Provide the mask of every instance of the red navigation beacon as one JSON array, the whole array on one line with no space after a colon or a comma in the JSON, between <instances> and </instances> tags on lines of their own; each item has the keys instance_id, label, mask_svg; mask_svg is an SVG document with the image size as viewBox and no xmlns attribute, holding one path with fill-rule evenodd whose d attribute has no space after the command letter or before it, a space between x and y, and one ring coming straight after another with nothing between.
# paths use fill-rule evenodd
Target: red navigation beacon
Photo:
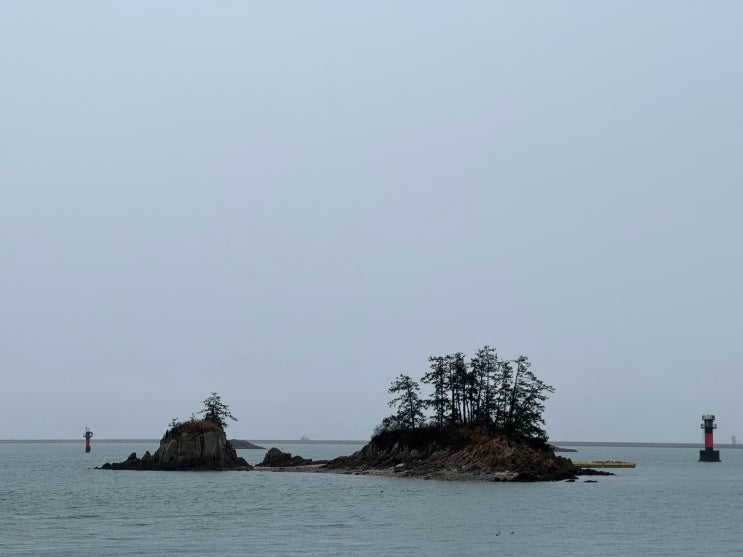
<instances>
[{"instance_id":1,"label":"red navigation beacon","mask_svg":"<svg viewBox=\"0 0 743 557\"><path fill-rule=\"evenodd\" d=\"M85 441L85 452L88 453L91 451L90 439L93 437L93 432L86 426L84 435Z\"/></svg>"},{"instance_id":2,"label":"red navigation beacon","mask_svg":"<svg viewBox=\"0 0 743 557\"><path fill-rule=\"evenodd\" d=\"M719 450L713 450L713 430L717 428L717 424L714 424L715 416L710 414L702 415L703 422L700 427L704 429L704 442L705 448L700 450L699 461L708 462L720 462Z\"/></svg>"}]
</instances>

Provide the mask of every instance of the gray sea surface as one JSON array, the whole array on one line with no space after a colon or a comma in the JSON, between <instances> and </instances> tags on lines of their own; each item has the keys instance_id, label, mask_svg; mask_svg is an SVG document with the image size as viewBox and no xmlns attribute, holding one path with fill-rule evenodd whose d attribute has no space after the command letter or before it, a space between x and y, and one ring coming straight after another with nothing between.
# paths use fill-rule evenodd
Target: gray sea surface
<instances>
[{"instance_id":1,"label":"gray sea surface","mask_svg":"<svg viewBox=\"0 0 743 557\"><path fill-rule=\"evenodd\" d=\"M575 460L611 459L636 461L636 469L618 469L614 477L581 478L574 483L462 483L347 475L257 472L148 472L95 470L103 462L124 460L131 452L155 451L156 443L95 443L88 455L80 445L65 443L0 443L0 555L97 556L152 555L311 555L438 556L515 555L526 556L743 555L743 450L721 450L721 463L699 463L696 449L633 447L578 447L579 452L563 454ZM330 458L355 451L360 445L291 444L278 447L309 458ZM262 450L239 450L250 463L258 463L266 452Z\"/></svg>"}]
</instances>

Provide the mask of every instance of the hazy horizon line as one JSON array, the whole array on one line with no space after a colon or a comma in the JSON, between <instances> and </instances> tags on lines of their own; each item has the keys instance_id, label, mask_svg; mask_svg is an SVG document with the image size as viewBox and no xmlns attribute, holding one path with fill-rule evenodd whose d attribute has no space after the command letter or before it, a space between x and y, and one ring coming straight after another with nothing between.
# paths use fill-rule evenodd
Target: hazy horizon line
<instances>
[{"instance_id":1,"label":"hazy horizon line","mask_svg":"<svg viewBox=\"0 0 743 557\"><path fill-rule=\"evenodd\" d=\"M705 445L701 442L678 442L656 441L647 442L633 441L577 441L560 440L548 442L552 445L558 447L582 446L627 447L654 447L677 448L699 448ZM256 444L366 444L370 440L338 439L274 439L270 438L260 439L247 439L229 438L235 440L246 441ZM23 443L79 443L84 444L84 439L58 438L0 438L0 443L4 444ZM93 443L159 443L160 439L150 438L103 438L94 440ZM743 448L743 443L715 443L715 448Z\"/></svg>"}]
</instances>

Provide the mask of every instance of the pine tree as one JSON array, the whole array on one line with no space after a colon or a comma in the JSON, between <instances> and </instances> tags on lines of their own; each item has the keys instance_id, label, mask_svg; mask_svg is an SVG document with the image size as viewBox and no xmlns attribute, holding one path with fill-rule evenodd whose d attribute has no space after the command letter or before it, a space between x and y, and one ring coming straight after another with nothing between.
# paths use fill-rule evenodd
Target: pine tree
<instances>
[{"instance_id":1,"label":"pine tree","mask_svg":"<svg viewBox=\"0 0 743 557\"><path fill-rule=\"evenodd\" d=\"M443 427L446 421L447 411L449 407L449 400L447 396L447 370L443 356L436 357L432 356L428 358L429 362L430 371L425 374L421 380L421 382L429 384L433 387L433 392L430 398L426 399L426 405L433 409L433 423L438 427Z\"/></svg>"},{"instance_id":2,"label":"pine tree","mask_svg":"<svg viewBox=\"0 0 743 557\"><path fill-rule=\"evenodd\" d=\"M508 418L512 389L513 368L510 361L498 361L495 375L493 380L494 396L494 409L492 419L492 427L494 431L505 431Z\"/></svg>"},{"instance_id":3,"label":"pine tree","mask_svg":"<svg viewBox=\"0 0 743 557\"><path fill-rule=\"evenodd\" d=\"M215 423L219 425L223 428L227 427L226 419L228 418L234 421L238 421L237 418L232 415L228 406L221 401L221 397L215 392L213 392L208 398L203 401L201 401L204 406L203 410L200 413L204 419Z\"/></svg>"},{"instance_id":4,"label":"pine tree","mask_svg":"<svg viewBox=\"0 0 743 557\"><path fill-rule=\"evenodd\" d=\"M486 345L476 353L469 363L473 377L473 389L472 396L474 404L474 418L473 423L489 429L491 425L495 411L495 401L496 393L494 384L499 363L495 349Z\"/></svg>"},{"instance_id":5,"label":"pine tree","mask_svg":"<svg viewBox=\"0 0 743 557\"><path fill-rule=\"evenodd\" d=\"M516 368L509 395L507 417L503 429L509 433L516 434L532 438L547 439L547 434L543 427L544 423L543 414L545 408L544 401L548 398L546 393L554 393L554 388L537 378L531 370L531 364L526 356L521 355L514 361Z\"/></svg>"},{"instance_id":6,"label":"pine tree","mask_svg":"<svg viewBox=\"0 0 743 557\"><path fill-rule=\"evenodd\" d=\"M419 384L407 375L401 374L397 379L393 381L388 391L389 394L398 395L388 403L390 407L397 406L396 421L405 429L415 429L417 425L421 425L425 418L423 412L425 402L419 398Z\"/></svg>"}]
</instances>

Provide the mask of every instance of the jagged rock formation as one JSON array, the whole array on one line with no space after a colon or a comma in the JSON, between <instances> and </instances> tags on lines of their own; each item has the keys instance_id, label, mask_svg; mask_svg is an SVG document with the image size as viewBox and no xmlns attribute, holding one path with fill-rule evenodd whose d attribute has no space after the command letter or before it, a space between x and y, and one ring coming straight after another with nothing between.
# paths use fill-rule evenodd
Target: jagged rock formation
<instances>
[{"instance_id":1,"label":"jagged rock formation","mask_svg":"<svg viewBox=\"0 0 743 557\"><path fill-rule=\"evenodd\" d=\"M140 460L134 452L124 462L103 464L102 469L125 470L188 470L192 471L211 470L248 470L252 468L243 458L238 456L234 448L227 440L224 430L220 425L208 420L191 420L178 425L165 433L154 456L147 451Z\"/></svg>"},{"instance_id":2,"label":"jagged rock formation","mask_svg":"<svg viewBox=\"0 0 743 557\"><path fill-rule=\"evenodd\" d=\"M340 457L329 462L321 471L368 474L450 480L489 481L550 481L572 479L579 473L570 460L563 457L556 456L550 446L543 441L490 436L466 429L444 430L427 428L416 430L386 432L377 436L359 451L347 457Z\"/></svg>"},{"instance_id":3,"label":"jagged rock formation","mask_svg":"<svg viewBox=\"0 0 743 557\"><path fill-rule=\"evenodd\" d=\"M283 452L275 447L268 450L262 462L257 466L262 467L290 467L305 466L315 464L311 459L305 459L300 456L292 456L292 454Z\"/></svg>"}]
</instances>

